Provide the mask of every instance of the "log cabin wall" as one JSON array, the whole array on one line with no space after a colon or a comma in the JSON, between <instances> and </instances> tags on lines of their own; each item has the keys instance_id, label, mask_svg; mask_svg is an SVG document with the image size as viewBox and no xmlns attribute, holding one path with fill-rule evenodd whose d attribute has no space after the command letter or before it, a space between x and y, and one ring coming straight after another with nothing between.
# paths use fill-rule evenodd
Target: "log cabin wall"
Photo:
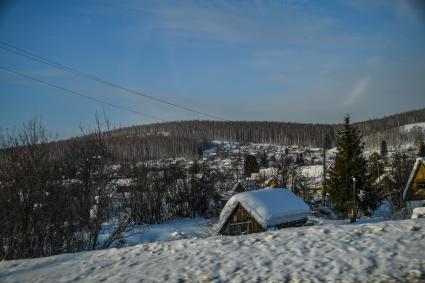
<instances>
[{"instance_id":1,"label":"log cabin wall","mask_svg":"<svg viewBox=\"0 0 425 283\"><path fill-rule=\"evenodd\" d=\"M263 232L264 228L260 225L250 213L239 204L238 204L234 211L229 217L225 225L224 226L222 234L227 235L241 235L253 233Z\"/></svg>"},{"instance_id":2,"label":"log cabin wall","mask_svg":"<svg viewBox=\"0 0 425 283\"><path fill-rule=\"evenodd\" d=\"M421 163L417 171L413 181L410 188L408 196L408 200L425 200L425 164Z\"/></svg>"}]
</instances>

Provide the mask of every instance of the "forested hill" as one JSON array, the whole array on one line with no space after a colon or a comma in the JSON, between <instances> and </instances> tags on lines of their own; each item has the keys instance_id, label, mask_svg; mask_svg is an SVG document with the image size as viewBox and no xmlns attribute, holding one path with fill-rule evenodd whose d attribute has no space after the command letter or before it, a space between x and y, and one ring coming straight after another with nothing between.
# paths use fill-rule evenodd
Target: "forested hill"
<instances>
[{"instance_id":1,"label":"forested hill","mask_svg":"<svg viewBox=\"0 0 425 283\"><path fill-rule=\"evenodd\" d=\"M363 135L369 135L374 133L387 131L404 125L422 122L425 122L425 108L418 110L414 110L395 114L381 118L373 119L356 123L353 124L359 128Z\"/></svg>"},{"instance_id":2,"label":"forested hill","mask_svg":"<svg viewBox=\"0 0 425 283\"><path fill-rule=\"evenodd\" d=\"M197 139L234 141L243 142L268 143L308 145L318 145L322 143L324 137L328 135L332 140L335 135L335 125L294 123L274 122L244 121L201 121L196 120L192 121L180 121L154 124L118 129L119 135L134 136L153 136L158 135L178 137L188 137Z\"/></svg>"},{"instance_id":3,"label":"forested hill","mask_svg":"<svg viewBox=\"0 0 425 283\"><path fill-rule=\"evenodd\" d=\"M190 157L199 155L202 151L210 146L210 142L214 140L292 145L316 147L322 147L325 139L329 139L331 145L335 145L337 131L341 124L319 124L276 122L244 121L195 121L181 121L141 125L116 129L107 132L108 142L107 142L110 153L114 160L120 161L157 159L175 157ZM381 118L355 123L363 135L366 147L376 149L380 144L382 140L386 141L388 146L395 148L403 144L415 144L419 137L423 139L423 131L413 127L404 127L409 130L400 127L410 124L425 122L425 109L421 109L397 114ZM62 146L68 145L74 151L83 150L87 147L85 137L96 137L96 135L85 135L85 136L49 143L53 156L64 156L66 153Z\"/></svg>"},{"instance_id":4,"label":"forested hill","mask_svg":"<svg viewBox=\"0 0 425 283\"><path fill-rule=\"evenodd\" d=\"M141 137L154 136L181 137L194 139L219 140L262 143L273 143L289 145L297 145L322 146L325 137L329 136L330 140L334 141L339 124L319 124L276 122L242 121L195 121L179 121L136 126L117 129L115 133L121 136L133 137L137 136ZM365 137L379 133L383 133L407 124L416 123L425 121L425 107L424 109L395 114L387 117L354 123Z\"/></svg>"}]
</instances>

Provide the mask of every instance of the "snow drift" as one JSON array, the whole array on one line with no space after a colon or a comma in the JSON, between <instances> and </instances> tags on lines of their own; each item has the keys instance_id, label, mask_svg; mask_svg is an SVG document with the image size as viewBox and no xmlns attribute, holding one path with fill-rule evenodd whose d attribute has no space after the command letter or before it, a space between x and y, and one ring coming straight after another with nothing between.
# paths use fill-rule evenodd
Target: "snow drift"
<instances>
[{"instance_id":1,"label":"snow drift","mask_svg":"<svg viewBox=\"0 0 425 283\"><path fill-rule=\"evenodd\" d=\"M289 228L276 231L239 236L219 237L197 240L178 240L169 242L145 244L126 248L60 255L46 258L8 261L0 262L0 282L158 282L180 282L184 281L227 282L342 282L425 282L425 219L416 220L392 221L373 224L351 225L329 225L314 227Z\"/></svg>"}]
</instances>

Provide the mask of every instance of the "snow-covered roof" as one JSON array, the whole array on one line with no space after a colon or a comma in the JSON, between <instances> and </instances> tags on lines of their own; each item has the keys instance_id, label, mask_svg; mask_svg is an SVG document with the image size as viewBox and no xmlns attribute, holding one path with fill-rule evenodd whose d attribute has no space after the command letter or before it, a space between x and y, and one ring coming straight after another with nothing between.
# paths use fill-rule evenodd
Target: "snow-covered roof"
<instances>
[{"instance_id":1,"label":"snow-covered roof","mask_svg":"<svg viewBox=\"0 0 425 283\"><path fill-rule=\"evenodd\" d=\"M236 192L238 187L239 186L243 186L244 190L247 190L243 182L239 181L237 182L236 182L232 189L233 192Z\"/></svg>"},{"instance_id":2,"label":"snow-covered roof","mask_svg":"<svg viewBox=\"0 0 425 283\"><path fill-rule=\"evenodd\" d=\"M323 165L310 165L308 166L304 166L300 167L301 169L302 175L313 178L322 178L323 174Z\"/></svg>"},{"instance_id":3,"label":"snow-covered roof","mask_svg":"<svg viewBox=\"0 0 425 283\"><path fill-rule=\"evenodd\" d=\"M278 174L278 168L270 167L268 168L259 169L259 172L258 173L263 176L270 177L279 175Z\"/></svg>"},{"instance_id":4,"label":"snow-covered roof","mask_svg":"<svg viewBox=\"0 0 425 283\"><path fill-rule=\"evenodd\" d=\"M239 204L251 214L261 226L266 229L280 224L300 220L308 217L309 207L303 200L287 189L279 188L267 188L264 189L242 193L235 195L227 202L220 215L219 227L220 231L224 226L227 220L231 215L238 204Z\"/></svg>"},{"instance_id":5,"label":"snow-covered roof","mask_svg":"<svg viewBox=\"0 0 425 283\"><path fill-rule=\"evenodd\" d=\"M386 172L382 174L373 182L373 186L374 184L375 186L379 184L386 178L388 178L391 182L396 183L395 179L393 178L389 172Z\"/></svg>"},{"instance_id":6,"label":"snow-covered roof","mask_svg":"<svg viewBox=\"0 0 425 283\"><path fill-rule=\"evenodd\" d=\"M421 158L417 158L412 170L410 176L403 193L403 200L406 200L407 195L408 191L411 186L411 184L413 181L421 164L425 164L425 157L419 157Z\"/></svg>"},{"instance_id":7,"label":"snow-covered roof","mask_svg":"<svg viewBox=\"0 0 425 283\"><path fill-rule=\"evenodd\" d=\"M323 174L323 165L310 165L308 166L304 166L300 167L301 171L301 174L306 177L307 177L307 184L310 188L314 188L319 189L317 188L322 188Z\"/></svg>"},{"instance_id":8,"label":"snow-covered roof","mask_svg":"<svg viewBox=\"0 0 425 283\"><path fill-rule=\"evenodd\" d=\"M250 191L251 190L255 190L257 188L257 184L256 184L255 180L249 178L245 178L247 179L240 180L241 184L246 188L246 190Z\"/></svg>"}]
</instances>

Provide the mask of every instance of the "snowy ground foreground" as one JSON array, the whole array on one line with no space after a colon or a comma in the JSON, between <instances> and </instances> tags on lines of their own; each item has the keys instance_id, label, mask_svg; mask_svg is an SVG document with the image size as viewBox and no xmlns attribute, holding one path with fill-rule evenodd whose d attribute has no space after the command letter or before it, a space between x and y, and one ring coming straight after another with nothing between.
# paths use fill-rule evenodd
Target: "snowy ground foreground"
<instances>
[{"instance_id":1,"label":"snowy ground foreground","mask_svg":"<svg viewBox=\"0 0 425 283\"><path fill-rule=\"evenodd\" d=\"M159 243L144 244L126 248L61 255L45 258L0 262L0 282L7 282L128 282L174 282L178 281L249 282L267 281L272 282L313 282L330 281L359 282L425 282L425 219L394 221L357 225L331 225L285 229L277 231L234 237L214 237L206 239L190 239Z\"/></svg>"}]
</instances>

